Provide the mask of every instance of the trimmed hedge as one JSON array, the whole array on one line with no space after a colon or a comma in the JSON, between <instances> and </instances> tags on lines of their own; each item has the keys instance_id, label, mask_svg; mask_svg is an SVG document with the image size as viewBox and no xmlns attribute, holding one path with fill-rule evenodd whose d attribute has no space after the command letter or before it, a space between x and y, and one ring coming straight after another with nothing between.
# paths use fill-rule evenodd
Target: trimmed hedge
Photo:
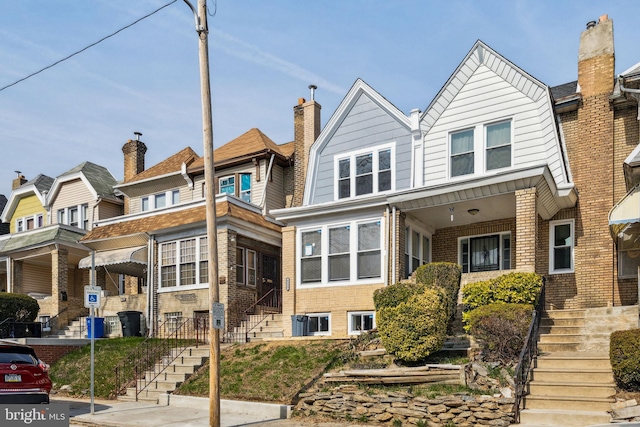
<instances>
[{"instance_id":1,"label":"trimmed hedge","mask_svg":"<svg viewBox=\"0 0 640 427\"><path fill-rule=\"evenodd\" d=\"M465 306L465 313L463 313L463 322L468 323L468 312L481 306L499 302L518 304L529 304L535 306L542 284L542 276L535 273L514 272L503 275L491 280L467 284L463 290L463 303Z\"/></svg>"},{"instance_id":2,"label":"trimmed hedge","mask_svg":"<svg viewBox=\"0 0 640 427\"><path fill-rule=\"evenodd\" d=\"M506 362L518 358L529 328L533 311L533 306L529 304L515 304L498 302L479 307L469 312L467 318L468 323L464 328L474 336L486 342L487 346L487 361L501 361Z\"/></svg>"},{"instance_id":3,"label":"trimmed hedge","mask_svg":"<svg viewBox=\"0 0 640 427\"><path fill-rule=\"evenodd\" d=\"M413 362L423 359L440 350L444 344L448 317L446 300L447 296L445 290L439 287L431 289L427 288L421 293L415 294L404 301L395 306L385 306L377 309L376 318L378 331L385 349L402 361Z\"/></svg>"},{"instance_id":4,"label":"trimmed hedge","mask_svg":"<svg viewBox=\"0 0 640 427\"><path fill-rule=\"evenodd\" d=\"M451 318L455 315L462 271L461 267L457 264L445 262L438 262L434 263L430 263L420 266L416 271L416 282L419 284L424 284L428 287L441 287L446 291L448 298L448 311Z\"/></svg>"},{"instance_id":5,"label":"trimmed hedge","mask_svg":"<svg viewBox=\"0 0 640 427\"><path fill-rule=\"evenodd\" d=\"M39 312L39 306L37 300L27 295L11 293L0 293L0 322L8 318L12 318L19 322L34 322Z\"/></svg>"},{"instance_id":6,"label":"trimmed hedge","mask_svg":"<svg viewBox=\"0 0 640 427\"><path fill-rule=\"evenodd\" d=\"M619 387L626 391L640 391L640 329L631 329L633 330L614 331L610 337L610 360L615 380Z\"/></svg>"}]
</instances>

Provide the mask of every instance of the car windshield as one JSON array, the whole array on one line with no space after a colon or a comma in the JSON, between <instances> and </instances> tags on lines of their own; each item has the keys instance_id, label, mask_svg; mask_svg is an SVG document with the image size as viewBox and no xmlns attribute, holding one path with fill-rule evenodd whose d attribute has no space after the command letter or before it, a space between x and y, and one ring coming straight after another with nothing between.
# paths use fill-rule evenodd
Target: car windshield
<instances>
[{"instance_id":1,"label":"car windshield","mask_svg":"<svg viewBox=\"0 0 640 427\"><path fill-rule=\"evenodd\" d=\"M16 352L7 352L0 349L0 363L28 364L36 365L36 360L29 354L22 353Z\"/></svg>"}]
</instances>

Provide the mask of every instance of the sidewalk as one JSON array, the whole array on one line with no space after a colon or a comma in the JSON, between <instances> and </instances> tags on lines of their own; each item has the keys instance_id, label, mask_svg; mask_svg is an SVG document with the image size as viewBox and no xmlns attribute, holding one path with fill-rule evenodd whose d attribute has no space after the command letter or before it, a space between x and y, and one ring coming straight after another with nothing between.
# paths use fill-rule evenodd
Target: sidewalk
<instances>
[{"instance_id":1,"label":"sidewalk","mask_svg":"<svg viewBox=\"0 0 640 427\"><path fill-rule=\"evenodd\" d=\"M65 403L69 405L70 426L126 427L131 426L176 427L209 427L209 400L205 398L198 398L169 395L169 405L157 405L141 402L134 402L94 399L94 414L91 415L90 400L51 396L51 403ZM311 426L320 427L344 427L351 424L327 422L317 422L311 419L286 419L288 410L285 405L266 404L250 402L221 400L221 427L249 426L256 427L307 427Z\"/></svg>"}]
</instances>

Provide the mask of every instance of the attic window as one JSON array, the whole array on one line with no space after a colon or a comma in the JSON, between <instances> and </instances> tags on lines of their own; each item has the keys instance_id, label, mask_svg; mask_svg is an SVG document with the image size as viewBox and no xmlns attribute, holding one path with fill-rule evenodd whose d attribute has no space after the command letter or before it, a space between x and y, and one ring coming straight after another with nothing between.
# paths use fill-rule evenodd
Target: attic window
<instances>
[{"instance_id":1,"label":"attic window","mask_svg":"<svg viewBox=\"0 0 640 427\"><path fill-rule=\"evenodd\" d=\"M394 148L391 143L374 149L361 150L337 157L335 161L335 193L337 199L349 198L384 192L392 190L393 182Z\"/></svg>"}]
</instances>

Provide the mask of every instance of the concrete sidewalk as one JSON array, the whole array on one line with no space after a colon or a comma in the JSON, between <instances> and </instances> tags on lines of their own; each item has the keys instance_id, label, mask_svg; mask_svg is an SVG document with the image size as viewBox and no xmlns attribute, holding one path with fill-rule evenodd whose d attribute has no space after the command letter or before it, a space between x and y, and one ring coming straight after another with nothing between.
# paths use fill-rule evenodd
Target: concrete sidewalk
<instances>
[{"instance_id":1,"label":"concrete sidewalk","mask_svg":"<svg viewBox=\"0 0 640 427\"><path fill-rule=\"evenodd\" d=\"M178 427L200 427L210 426L209 419L209 402L207 398L167 395L163 404L156 405L142 402L134 402L94 399L94 414L91 415L90 400L51 396L51 403L65 403L69 405L70 426L126 427L131 426ZM285 405L268 404L252 402L221 400L221 427L249 426L258 427L274 427L278 426L293 427L309 427L310 425L320 427L343 427L350 424L327 422L317 422L312 419L288 419L290 408Z\"/></svg>"}]
</instances>

